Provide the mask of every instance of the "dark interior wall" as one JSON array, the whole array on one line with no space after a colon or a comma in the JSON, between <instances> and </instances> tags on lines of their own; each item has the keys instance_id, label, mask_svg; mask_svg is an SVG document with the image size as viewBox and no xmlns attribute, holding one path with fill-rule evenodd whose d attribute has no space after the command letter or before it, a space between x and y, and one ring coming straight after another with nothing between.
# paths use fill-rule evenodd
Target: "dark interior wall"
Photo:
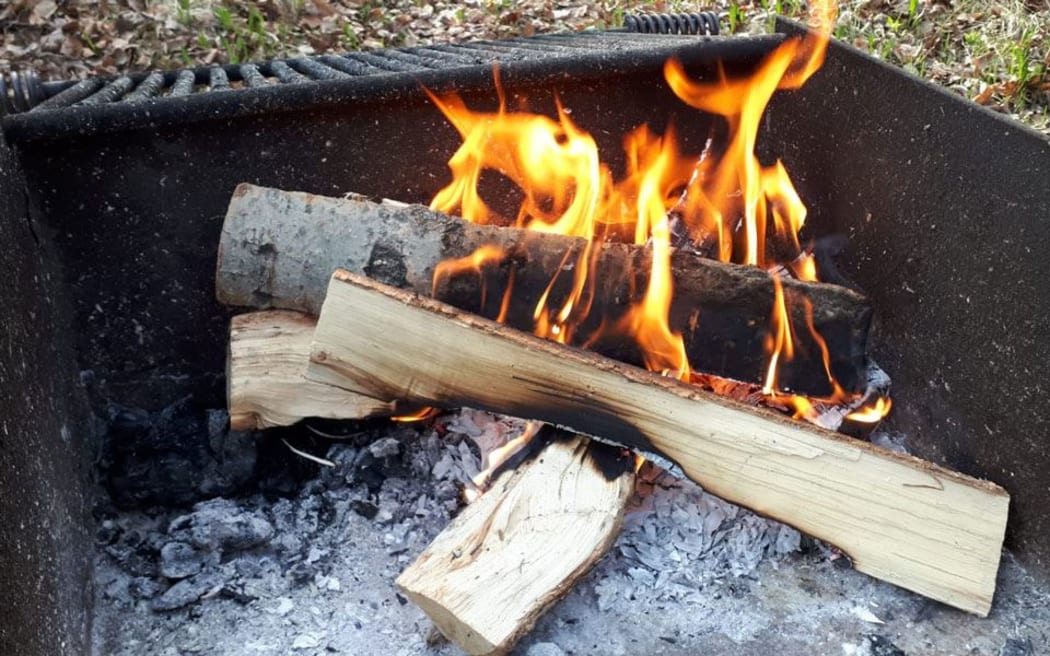
<instances>
[{"instance_id":1,"label":"dark interior wall","mask_svg":"<svg viewBox=\"0 0 1050 656\"><path fill-rule=\"evenodd\" d=\"M93 552L85 494L88 457L83 434L91 426L74 380L76 370L68 318L63 311L63 283L31 226L24 179L9 147L0 139L0 270L5 274L0 289L0 591L0 654L43 656L87 654L89 644L91 596L89 576Z\"/></svg>"},{"instance_id":2,"label":"dark interior wall","mask_svg":"<svg viewBox=\"0 0 1050 656\"><path fill-rule=\"evenodd\" d=\"M350 191L413 202L427 202L448 180L447 162L461 141L455 130L430 101L414 76L380 76L382 81L349 80L343 98L333 91L325 104L253 114L184 111L181 120L152 123L150 106L112 107L132 116L117 132L89 133L102 122L84 124L84 134L71 130L56 113L38 117L66 130L59 138L15 142L30 185L30 197L43 214L45 229L58 248L74 309L78 358L93 409L111 428L102 440L101 477L116 502L125 507L151 503L184 504L216 492L202 483L204 471L214 464L206 430L194 430L209 409L225 409L224 371L229 310L215 301L214 268L219 234L231 194L238 183L245 182L337 196ZM675 100L661 77L665 55L650 53L648 60L601 53L571 66L541 62L529 69L508 65L500 70L510 108L527 101L532 109L553 117L556 93L577 124L593 133L604 158L622 167L622 139L629 130L643 124L660 133L673 119L687 151L700 153L712 127L710 119ZM748 68L778 40L730 42L732 50L706 40L682 55L687 66L710 77L716 74L714 50L729 55L729 69ZM494 111L498 104L490 68L432 73L432 84L460 92L471 107ZM197 99L203 103L236 101L238 92Z\"/></svg>"},{"instance_id":3,"label":"dark interior wall","mask_svg":"<svg viewBox=\"0 0 1050 656\"><path fill-rule=\"evenodd\" d=\"M234 118L201 119L107 134L18 144L35 202L39 204L65 263L79 326L78 350L95 399L155 410L188 393L211 407L224 407L223 367L229 311L214 300L214 265L219 233L232 190L240 181L331 195L353 192L424 203L448 182L447 162L461 139L426 96L419 82L409 78L399 87L357 96L342 104ZM662 58L640 71L616 62L588 73L590 78L553 71L521 82L510 65L501 70L511 108L527 99L532 109L554 116L556 93L579 125L593 132L603 155L616 166L623 163L622 136L643 123L660 132L673 120L686 149L700 153L712 122L676 100L661 78ZM448 75L445 86L460 91L472 106L495 110L497 97L489 69L471 77ZM754 51L766 52L774 43L764 40L729 64L739 68L754 62ZM714 76L714 57L699 68Z\"/></svg>"},{"instance_id":4,"label":"dark interior wall","mask_svg":"<svg viewBox=\"0 0 1050 656\"><path fill-rule=\"evenodd\" d=\"M780 96L768 111L767 151L783 157L809 207L812 233L848 235L850 245L839 261L843 270L873 299L876 310L873 357L892 375L894 408L885 428L904 432L916 454L1003 485L1013 495L1007 542L1027 564L1050 576L1050 514L1045 511L1050 479L1050 416L1045 412L1050 366L1050 141L1044 136L837 43L830 50L827 65L799 92Z\"/></svg>"}]
</instances>

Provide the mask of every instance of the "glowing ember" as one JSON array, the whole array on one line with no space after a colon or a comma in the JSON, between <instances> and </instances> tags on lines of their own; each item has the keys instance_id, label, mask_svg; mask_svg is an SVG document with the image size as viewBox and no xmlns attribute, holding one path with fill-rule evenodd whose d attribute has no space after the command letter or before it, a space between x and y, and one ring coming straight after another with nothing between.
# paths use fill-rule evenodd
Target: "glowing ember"
<instances>
[{"instance_id":1,"label":"glowing ember","mask_svg":"<svg viewBox=\"0 0 1050 656\"><path fill-rule=\"evenodd\" d=\"M588 314L595 282L592 278L595 243L614 238L648 245L652 258L645 295L616 321L604 324L602 330L630 336L637 344L649 369L725 392L740 393L739 384L693 373L680 335L669 328L668 314L674 294L671 264L673 219L681 222L696 243L716 239L718 259L765 268L771 271L775 299L767 345L770 360L761 393L771 405L793 409L795 417L816 422L819 406L861 403L860 396L845 392L832 376L827 345L814 327L812 307L807 305L807 327L820 350L833 392L829 398L811 399L777 390L777 370L795 356L797 326L792 326L780 275L815 281L819 274L813 255L804 249L798 237L806 218L806 209L781 161L763 166L754 151L764 109L775 91L798 88L821 66L836 11L833 1L816 2L811 18L813 34L787 40L765 57L750 75L703 81L691 80L680 62L672 58L664 67L665 79L677 97L688 105L725 120L729 139L720 153L689 156L680 153L673 129L660 136L641 125L624 138L626 165L622 179L615 180L609 168L601 162L595 140L572 121L567 110L558 104L556 118L508 110L496 70L499 109L495 112L474 112L457 95L429 96L462 136L462 143L448 163L454 179L434 197L430 207L478 223L495 223L585 238L589 245L561 268L573 277L570 294L555 308L549 300L557 278L553 279L532 312L536 335L574 345L574 331ZM485 171L498 173L518 188L523 196L515 217L500 216L482 198L478 187ZM480 268L505 257L498 248L487 245L465 259L443 263L435 273L435 286L442 277ZM849 415L857 421L877 421L891 409L887 399L880 399ZM513 284L505 291L499 319L505 318Z\"/></svg>"},{"instance_id":2,"label":"glowing ember","mask_svg":"<svg viewBox=\"0 0 1050 656\"><path fill-rule=\"evenodd\" d=\"M423 421L435 416L439 413L439 410L431 407L423 407L417 411L407 414L394 416L390 419L395 422L408 423Z\"/></svg>"}]
</instances>

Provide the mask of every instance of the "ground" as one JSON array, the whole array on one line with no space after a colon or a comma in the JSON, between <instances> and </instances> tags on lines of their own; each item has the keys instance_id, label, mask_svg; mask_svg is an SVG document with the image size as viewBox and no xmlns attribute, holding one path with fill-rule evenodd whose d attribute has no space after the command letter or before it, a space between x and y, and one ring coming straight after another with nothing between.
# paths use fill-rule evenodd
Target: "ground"
<instances>
[{"instance_id":1,"label":"ground","mask_svg":"<svg viewBox=\"0 0 1050 656\"><path fill-rule=\"evenodd\" d=\"M721 15L724 29L735 33L768 31L776 14L799 18L805 16L804 0L716 0L712 3L640 0L583 3L564 0L470 0L461 3L427 0L348 1L344 0L11 0L0 3L0 70L35 70L46 79L69 79L101 74L341 51L591 28L600 29L622 26L625 14L642 11L675 12L713 9ZM996 110L1006 112L1050 134L1050 0L848 0L842 3L834 36Z\"/></svg>"}]
</instances>

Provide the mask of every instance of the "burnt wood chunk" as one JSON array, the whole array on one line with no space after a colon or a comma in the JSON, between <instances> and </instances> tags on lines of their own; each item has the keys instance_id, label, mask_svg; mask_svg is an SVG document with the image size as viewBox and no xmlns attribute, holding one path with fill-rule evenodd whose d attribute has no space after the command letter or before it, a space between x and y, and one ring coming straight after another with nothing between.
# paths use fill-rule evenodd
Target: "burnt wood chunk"
<instances>
[{"instance_id":1,"label":"burnt wood chunk","mask_svg":"<svg viewBox=\"0 0 1050 656\"><path fill-rule=\"evenodd\" d=\"M684 474L714 494L789 524L846 552L858 570L981 616L990 611L1010 498L996 485L772 413L726 399L689 385L579 349L543 340L430 299L344 271L334 273L314 335L307 378L378 398L398 399L440 407L471 407L540 421L658 455L677 464Z\"/></svg>"},{"instance_id":2,"label":"burnt wood chunk","mask_svg":"<svg viewBox=\"0 0 1050 656\"><path fill-rule=\"evenodd\" d=\"M288 309L314 314L319 312L329 276L337 267L364 274L381 282L438 298L460 309L489 318L498 317L508 284L514 284L505 323L531 333L535 306L549 286L550 307L557 309L568 295L586 243L583 239L496 226L477 225L418 206L358 199L338 199L241 184L233 195L223 227L217 266L217 296L224 304L257 309ZM769 360L767 349L775 291L770 274L758 268L722 263L679 250L672 255L674 298L669 317L672 330L682 333L693 370L749 382L763 382ZM833 374L847 390L862 388L871 308L864 297L844 287L784 279L783 284L797 346L795 359L781 363L778 376L780 388L816 396L831 392L820 349L807 326L807 304L812 307L813 325L829 346ZM594 290L587 295L592 310L575 331L572 342L626 363L639 364L642 357L632 337L597 333L600 326L615 324L646 290L651 250L643 246L606 242L595 248L588 258L596 273ZM501 256L478 268L464 267L457 275L440 275L433 290L435 268L444 261L465 258L483 246L496 247Z\"/></svg>"}]
</instances>

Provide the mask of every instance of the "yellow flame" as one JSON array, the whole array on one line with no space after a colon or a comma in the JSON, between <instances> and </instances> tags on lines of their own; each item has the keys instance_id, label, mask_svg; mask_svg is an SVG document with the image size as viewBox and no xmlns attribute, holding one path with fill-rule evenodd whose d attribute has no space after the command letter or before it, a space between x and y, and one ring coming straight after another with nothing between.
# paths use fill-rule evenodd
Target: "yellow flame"
<instances>
[{"instance_id":1,"label":"yellow flame","mask_svg":"<svg viewBox=\"0 0 1050 656\"><path fill-rule=\"evenodd\" d=\"M858 422L865 423L876 423L882 420L888 414L892 407L892 403L891 399L884 397L878 397L872 405L861 408L847 415L847 419Z\"/></svg>"},{"instance_id":2,"label":"yellow flame","mask_svg":"<svg viewBox=\"0 0 1050 656\"><path fill-rule=\"evenodd\" d=\"M462 142L448 163L453 179L434 198L430 207L479 223L495 223L584 238L589 242L573 254L569 253L533 309L535 334L570 345L576 343L576 329L588 315L593 298L596 243L612 238L649 246L650 262L644 294L621 316L602 321L602 330L617 330L635 340L649 369L690 381L692 369L681 334L672 329L669 317L674 297L671 214L680 219L695 241L716 240L718 259L778 270L802 280L818 280L814 256L801 248L799 234L806 221L806 209L782 161L762 165L755 153L761 118L775 91L800 87L822 64L838 8L829 0L817 0L811 11L812 33L788 39L762 59L751 74L730 76L722 69L716 79L694 80L676 58L666 62L663 75L675 95L688 105L720 118L728 128L726 142L713 149L710 141L698 157L681 154L672 128L658 136L642 125L624 137L625 173L618 181L600 158L595 140L571 120L569 111L558 103L555 117L508 111L497 68L495 78L499 102L496 112L472 112L456 94L429 96L461 135ZM777 396L777 369L796 355L789 310L778 273L773 276L775 299L768 350L770 358L762 390L768 397ZM513 182L522 198L514 214L504 217L483 200L480 185L484 173ZM451 262L435 271L435 285L440 277L480 267L503 254L482 249L475 257ZM831 374L827 345L814 328L811 306L807 311L808 327L821 351L836 403L857 398L843 391ZM796 416L813 417L815 405L803 397L782 394L777 401L795 409ZM558 275L572 275L568 293L553 302ZM512 280L502 298L499 320L506 320L513 284Z\"/></svg>"},{"instance_id":3,"label":"yellow flame","mask_svg":"<svg viewBox=\"0 0 1050 656\"><path fill-rule=\"evenodd\" d=\"M399 415L391 417L391 420L396 422L407 423L417 422L425 420L435 416L440 412L438 409L431 407L424 407L410 414Z\"/></svg>"}]
</instances>

